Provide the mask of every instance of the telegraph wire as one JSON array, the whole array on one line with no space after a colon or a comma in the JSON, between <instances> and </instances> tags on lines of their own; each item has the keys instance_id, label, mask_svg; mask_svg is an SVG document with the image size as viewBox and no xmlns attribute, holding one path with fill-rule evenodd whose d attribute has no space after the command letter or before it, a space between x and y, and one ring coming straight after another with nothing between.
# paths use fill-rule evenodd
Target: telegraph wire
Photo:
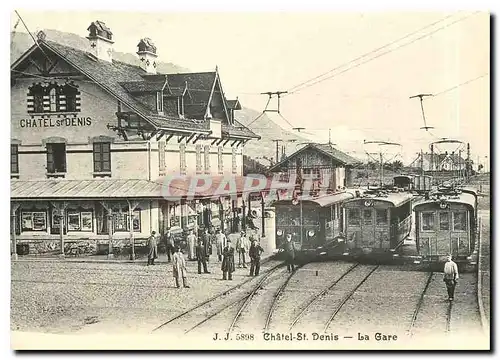
<instances>
[{"instance_id":1,"label":"telegraph wire","mask_svg":"<svg viewBox=\"0 0 500 360\"><path fill-rule=\"evenodd\" d=\"M333 78L358 67L374 60L378 58L393 52L399 49L412 44L418 41L428 37L457 23L463 21L480 12L479 11L460 18L448 24L414 39L411 41L398 46L397 47L372 57L367 60L357 64L342 71L334 74L322 79L313 82L292 91L288 91L288 95L295 94L305 89L322 82Z\"/></svg>"},{"instance_id":2,"label":"telegraph wire","mask_svg":"<svg viewBox=\"0 0 500 360\"><path fill-rule=\"evenodd\" d=\"M444 90L433 95L435 96L432 97L436 97L440 95L441 95L458 88L462 86L466 85L479 79L489 75L489 73L485 73L477 77L464 82L450 88Z\"/></svg>"},{"instance_id":3,"label":"telegraph wire","mask_svg":"<svg viewBox=\"0 0 500 360\"><path fill-rule=\"evenodd\" d=\"M398 42L419 32L435 25L455 15L453 14L445 17L439 20L427 25L400 38L382 46L375 49L367 52L358 57L340 65L334 68L311 79L304 81L301 83L290 88L289 91L292 91L297 88L310 82L320 78L332 72L359 60L369 55L385 48Z\"/></svg>"}]
</instances>

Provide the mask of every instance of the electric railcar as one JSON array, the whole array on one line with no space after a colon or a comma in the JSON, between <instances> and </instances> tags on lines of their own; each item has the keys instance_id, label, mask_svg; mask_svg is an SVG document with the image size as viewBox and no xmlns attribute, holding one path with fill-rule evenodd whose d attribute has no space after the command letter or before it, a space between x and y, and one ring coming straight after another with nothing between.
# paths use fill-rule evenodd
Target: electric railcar
<instances>
[{"instance_id":1,"label":"electric railcar","mask_svg":"<svg viewBox=\"0 0 500 360\"><path fill-rule=\"evenodd\" d=\"M414 207L416 223L416 245L419 256L423 262L438 263L445 261L446 256L451 254L455 262L475 265L477 260L474 255L477 241L477 194L475 190L470 188L462 189L444 189L428 195Z\"/></svg>"},{"instance_id":2,"label":"electric railcar","mask_svg":"<svg viewBox=\"0 0 500 360\"><path fill-rule=\"evenodd\" d=\"M345 201L343 205L345 212L345 233L344 256L357 257L367 257L375 259L386 260L392 257L410 233L412 222L411 211L414 198L412 194L408 192L370 191L359 197Z\"/></svg>"},{"instance_id":3,"label":"electric railcar","mask_svg":"<svg viewBox=\"0 0 500 360\"><path fill-rule=\"evenodd\" d=\"M320 255L326 255L326 250L337 245L337 241L343 230L343 218L342 203L347 200L354 198L356 192L360 193L360 189L352 192L344 192L315 197L301 196L295 200L282 200L274 202L276 218L276 248L279 249L283 247L287 235L291 233L297 255L304 257L312 257Z\"/></svg>"}]
</instances>

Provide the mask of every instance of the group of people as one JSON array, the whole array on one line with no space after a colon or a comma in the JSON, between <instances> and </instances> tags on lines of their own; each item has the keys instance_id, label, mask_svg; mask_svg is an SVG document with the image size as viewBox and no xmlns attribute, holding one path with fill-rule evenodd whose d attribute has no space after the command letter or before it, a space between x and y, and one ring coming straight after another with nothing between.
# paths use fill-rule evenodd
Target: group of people
<instances>
[{"instance_id":1,"label":"group of people","mask_svg":"<svg viewBox=\"0 0 500 360\"><path fill-rule=\"evenodd\" d=\"M186 239L187 243L188 260L197 261L198 265L198 274L210 274L207 265L210 259L212 252L212 244L215 244L216 251L218 260L221 264L221 268L223 275L223 280L232 280L232 275L235 271L235 251L238 255L238 267L247 268L246 253L250 258L250 276L255 276L259 275L261 254L264 251L256 239L248 240L244 231L241 232L233 248L230 240L218 228L212 236L207 228L203 233L198 239L191 230ZM173 268L173 275L177 287L179 288L181 279L184 287L189 288L187 280L187 275L186 260L179 246L175 244L173 237L168 236L166 246L168 262L172 262ZM148 240L148 261L147 265L154 265L154 261L158 258L158 239L154 230Z\"/></svg>"}]
</instances>

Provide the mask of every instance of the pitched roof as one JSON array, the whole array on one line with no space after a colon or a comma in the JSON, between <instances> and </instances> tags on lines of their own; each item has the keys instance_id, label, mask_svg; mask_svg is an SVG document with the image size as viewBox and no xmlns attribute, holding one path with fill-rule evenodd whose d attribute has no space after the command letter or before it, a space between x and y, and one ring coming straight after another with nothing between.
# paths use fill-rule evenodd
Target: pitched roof
<instances>
[{"instance_id":1,"label":"pitched roof","mask_svg":"<svg viewBox=\"0 0 500 360\"><path fill-rule=\"evenodd\" d=\"M162 91L166 85L166 81L130 81L128 82L120 82L120 85L125 88L128 92L133 93L151 92L155 92Z\"/></svg>"},{"instance_id":2,"label":"pitched roof","mask_svg":"<svg viewBox=\"0 0 500 360\"><path fill-rule=\"evenodd\" d=\"M336 160L343 163L347 165L352 165L360 162L359 160L335 148L330 144L310 144L311 147L316 148L326 153Z\"/></svg>"},{"instance_id":3,"label":"pitched roof","mask_svg":"<svg viewBox=\"0 0 500 360\"><path fill-rule=\"evenodd\" d=\"M238 99L234 100L227 100L227 104L229 109L239 110L241 109L241 105Z\"/></svg>"},{"instance_id":4,"label":"pitched roof","mask_svg":"<svg viewBox=\"0 0 500 360\"><path fill-rule=\"evenodd\" d=\"M215 82L218 77L217 72L180 73L174 74L146 74L144 70L137 66L114 60L110 62L100 60L85 51L51 41L46 40L38 42L45 51L53 52L99 85L141 117L159 129L170 130L175 129L181 131L197 131L210 132L209 120L203 120ZM136 93L159 91L163 88L167 95L180 96L186 89L186 85L193 105L185 104L185 117L198 117L203 123L183 119L173 114L160 115L132 95ZM237 129L232 129L229 124L226 128L226 134L240 134L240 136L259 137L248 128L242 132ZM16 68L29 53L37 49L36 45L29 49L20 59L13 64L11 68ZM225 108L225 96L221 94L223 100ZM100 23L96 23L95 26L102 27Z\"/></svg>"},{"instance_id":5,"label":"pitched roof","mask_svg":"<svg viewBox=\"0 0 500 360\"><path fill-rule=\"evenodd\" d=\"M360 161L353 157L335 148L330 144L321 144L311 143L298 150L273 166L268 170L273 171L277 171L291 158L296 156L301 153L307 149L313 149L319 151L339 163L350 166L360 163Z\"/></svg>"},{"instance_id":6,"label":"pitched roof","mask_svg":"<svg viewBox=\"0 0 500 360\"><path fill-rule=\"evenodd\" d=\"M234 122L234 126L229 125L225 124L222 124L222 133L225 135L245 137L248 137L260 139L260 136L259 136L254 133L248 128L244 126L239 122L235 120Z\"/></svg>"}]
</instances>

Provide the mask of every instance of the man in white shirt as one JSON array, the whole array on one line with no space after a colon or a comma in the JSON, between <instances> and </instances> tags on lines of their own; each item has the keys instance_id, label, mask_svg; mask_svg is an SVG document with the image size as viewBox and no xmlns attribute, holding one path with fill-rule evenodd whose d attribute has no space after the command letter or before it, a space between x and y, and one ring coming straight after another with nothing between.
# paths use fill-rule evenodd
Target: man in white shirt
<instances>
[{"instance_id":1,"label":"man in white shirt","mask_svg":"<svg viewBox=\"0 0 500 360\"><path fill-rule=\"evenodd\" d=\"M454 293L458 278L459 278L458 269L457 264L452 261L452 257L450 254L447 258L447 261L444 266L444 275L443 279L446 284L448 295L449 301L454 301Z\"/></svg>"}]
</instances>

